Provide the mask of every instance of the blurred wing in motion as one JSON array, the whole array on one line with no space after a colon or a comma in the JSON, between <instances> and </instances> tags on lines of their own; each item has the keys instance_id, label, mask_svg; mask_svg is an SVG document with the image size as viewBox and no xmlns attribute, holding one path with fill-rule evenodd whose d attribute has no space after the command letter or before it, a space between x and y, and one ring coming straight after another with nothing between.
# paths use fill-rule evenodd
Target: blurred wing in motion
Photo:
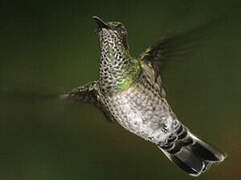
<instances>
[{"instance_id":1,"label":"blurred wing in motion","mask_svg":"<svg viewBox=\"0 0 241 180\"><path fill-rule=\"evenodd\" d=\"M92 81L94 82L90 82L82 86L75 88L71 91L60 96L61 99L69 98L74 100L77 101L93 104L103 112L105 116L108 121L113 122L114 120L114 119L110 113L107 110L104 105L100 100L99 91L99 86L97 81Z\"/></svg>"},{"instance_id":2,"label":"blurred wing in motion","mask_svg":"<svg viewBox=\"0 0 241 180\"><path fill-rule=\"evenodd\" d=\"M82 86L72 89L71 91L64 94L59 97L62 98L69 98L73 99L77 101L80 101L92 104L97 105L99 101L98 100L98 83L95 81L91 82L90 82Z\"/></svg>"},{"instance_id":3,"label":"blurred wing in motion","mask_svg":"<svg viewBox=\"0 0 241 180\"><path fill-rule=\"evenodd\" d=\"M192 53L196 50L198 50L198 47L203 46L207 40L211 39L221 27L224 21L224 18L220 17L213 20L203 25L194 28L190 30L178 33L161 38L160 40L150 47L145 50L146 51L142 53L140 57L141 60L150 61L153 65L154 66L159 66L166 61L172 59L179 59L186 56L183 55L193 54Z\"/></svg>"}]
</instances>

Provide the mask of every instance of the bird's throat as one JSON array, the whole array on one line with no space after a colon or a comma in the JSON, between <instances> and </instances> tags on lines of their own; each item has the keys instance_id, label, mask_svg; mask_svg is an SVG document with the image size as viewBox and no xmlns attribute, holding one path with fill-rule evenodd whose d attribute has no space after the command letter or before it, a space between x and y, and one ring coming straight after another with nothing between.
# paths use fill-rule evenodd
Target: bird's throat
<instances>
[{"instance_id":1,"label":"bird's throat","mask_svg":"<svg viewBox=\"0 0 241 180\"><path fill-rule=\"evenodd\" d=\"M101 52L101 56L99 72L100 86L101 91L105 93L111 93L121 91L128 89L133 82L135 74L136 73L132 70L135 69L136 64L132 62L134 62L134 61L130 56L128 51L122 47L121 46L117 47L116 46L112 47L110 46L107 48L102 47Z\"/></svg>"}]
</instances>

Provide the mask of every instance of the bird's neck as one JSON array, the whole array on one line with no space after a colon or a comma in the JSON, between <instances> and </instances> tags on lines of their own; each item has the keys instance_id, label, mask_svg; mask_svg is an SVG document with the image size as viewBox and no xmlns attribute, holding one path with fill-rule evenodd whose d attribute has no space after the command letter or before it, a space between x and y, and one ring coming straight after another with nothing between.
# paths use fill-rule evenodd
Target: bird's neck
<instances>
[{"instance_id":1,"label":"bird's neck","mask_svg":"<svg viewBox=\"0 0 241 180\"><path fill-rule=\"evenodd\" d=\"M128 89L131 84L132 84L133 80L136 75L135 69L137 65L138 64L136 60L132 59L129 53L129 50L126 50L124 47L120 46L110 47L112 46L103 46L105 47L101 47L101 57L99 71L99 78L100 88L103 93L114 93L120 91L122 91Z\"/></svg>"}]
</instances>

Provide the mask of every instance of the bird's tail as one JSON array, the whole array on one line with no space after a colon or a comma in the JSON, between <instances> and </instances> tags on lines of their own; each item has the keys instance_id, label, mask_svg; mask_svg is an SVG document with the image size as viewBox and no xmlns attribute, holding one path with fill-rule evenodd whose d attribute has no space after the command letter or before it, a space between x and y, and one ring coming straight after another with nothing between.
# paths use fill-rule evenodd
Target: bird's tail
<instances>
[{"instance_id":1,"label":"bird's tail","mask_svg":"<svg viewBox=\"0 0 241 180\"><path fill-rule=\"evenodd\" d=\"M203 141L198 138L190 132L186 128L182 126L182 132L179 133L176 140L167 144L163 146L158 146L170 160L180 168L192 176L198 176L204 172L214 163L221 162L225 159L225 155L224 155Z\"/></svg>"}]
</instances>

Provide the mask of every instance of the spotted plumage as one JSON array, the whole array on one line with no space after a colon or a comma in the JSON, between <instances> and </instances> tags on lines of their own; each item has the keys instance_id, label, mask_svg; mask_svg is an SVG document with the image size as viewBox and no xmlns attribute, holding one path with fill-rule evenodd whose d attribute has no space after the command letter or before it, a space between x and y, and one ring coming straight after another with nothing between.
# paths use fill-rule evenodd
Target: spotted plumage
<instances>
[{"instance_id":1,"label":"spotted plumage","mask_svg":"<svg viewBox=\"0 0 241 180\"><path fill-rule=\"evenodd\" d=\"M147 49L139 58L134 58L130 56L127 40L127 29L119 22L114 22L106 23L96 16L94 18L98 25L97 32L99 39L101 54L99 70L99 80L74 89L64 96L69 97L78 101L88 102L97 106L100 110L104 112L106 118L111 121L116 121L122 126L129 131L144 139L153 143L173 162L189 174L195 176L199 175L208 169L211 164L224 160L224 155L219 152L192 134L178 119L168 103L166 98L166 94L159 71L159 65L165 58L168 45L172 39L164 39L152 47Z\"/></svg>"}]
</instances>

